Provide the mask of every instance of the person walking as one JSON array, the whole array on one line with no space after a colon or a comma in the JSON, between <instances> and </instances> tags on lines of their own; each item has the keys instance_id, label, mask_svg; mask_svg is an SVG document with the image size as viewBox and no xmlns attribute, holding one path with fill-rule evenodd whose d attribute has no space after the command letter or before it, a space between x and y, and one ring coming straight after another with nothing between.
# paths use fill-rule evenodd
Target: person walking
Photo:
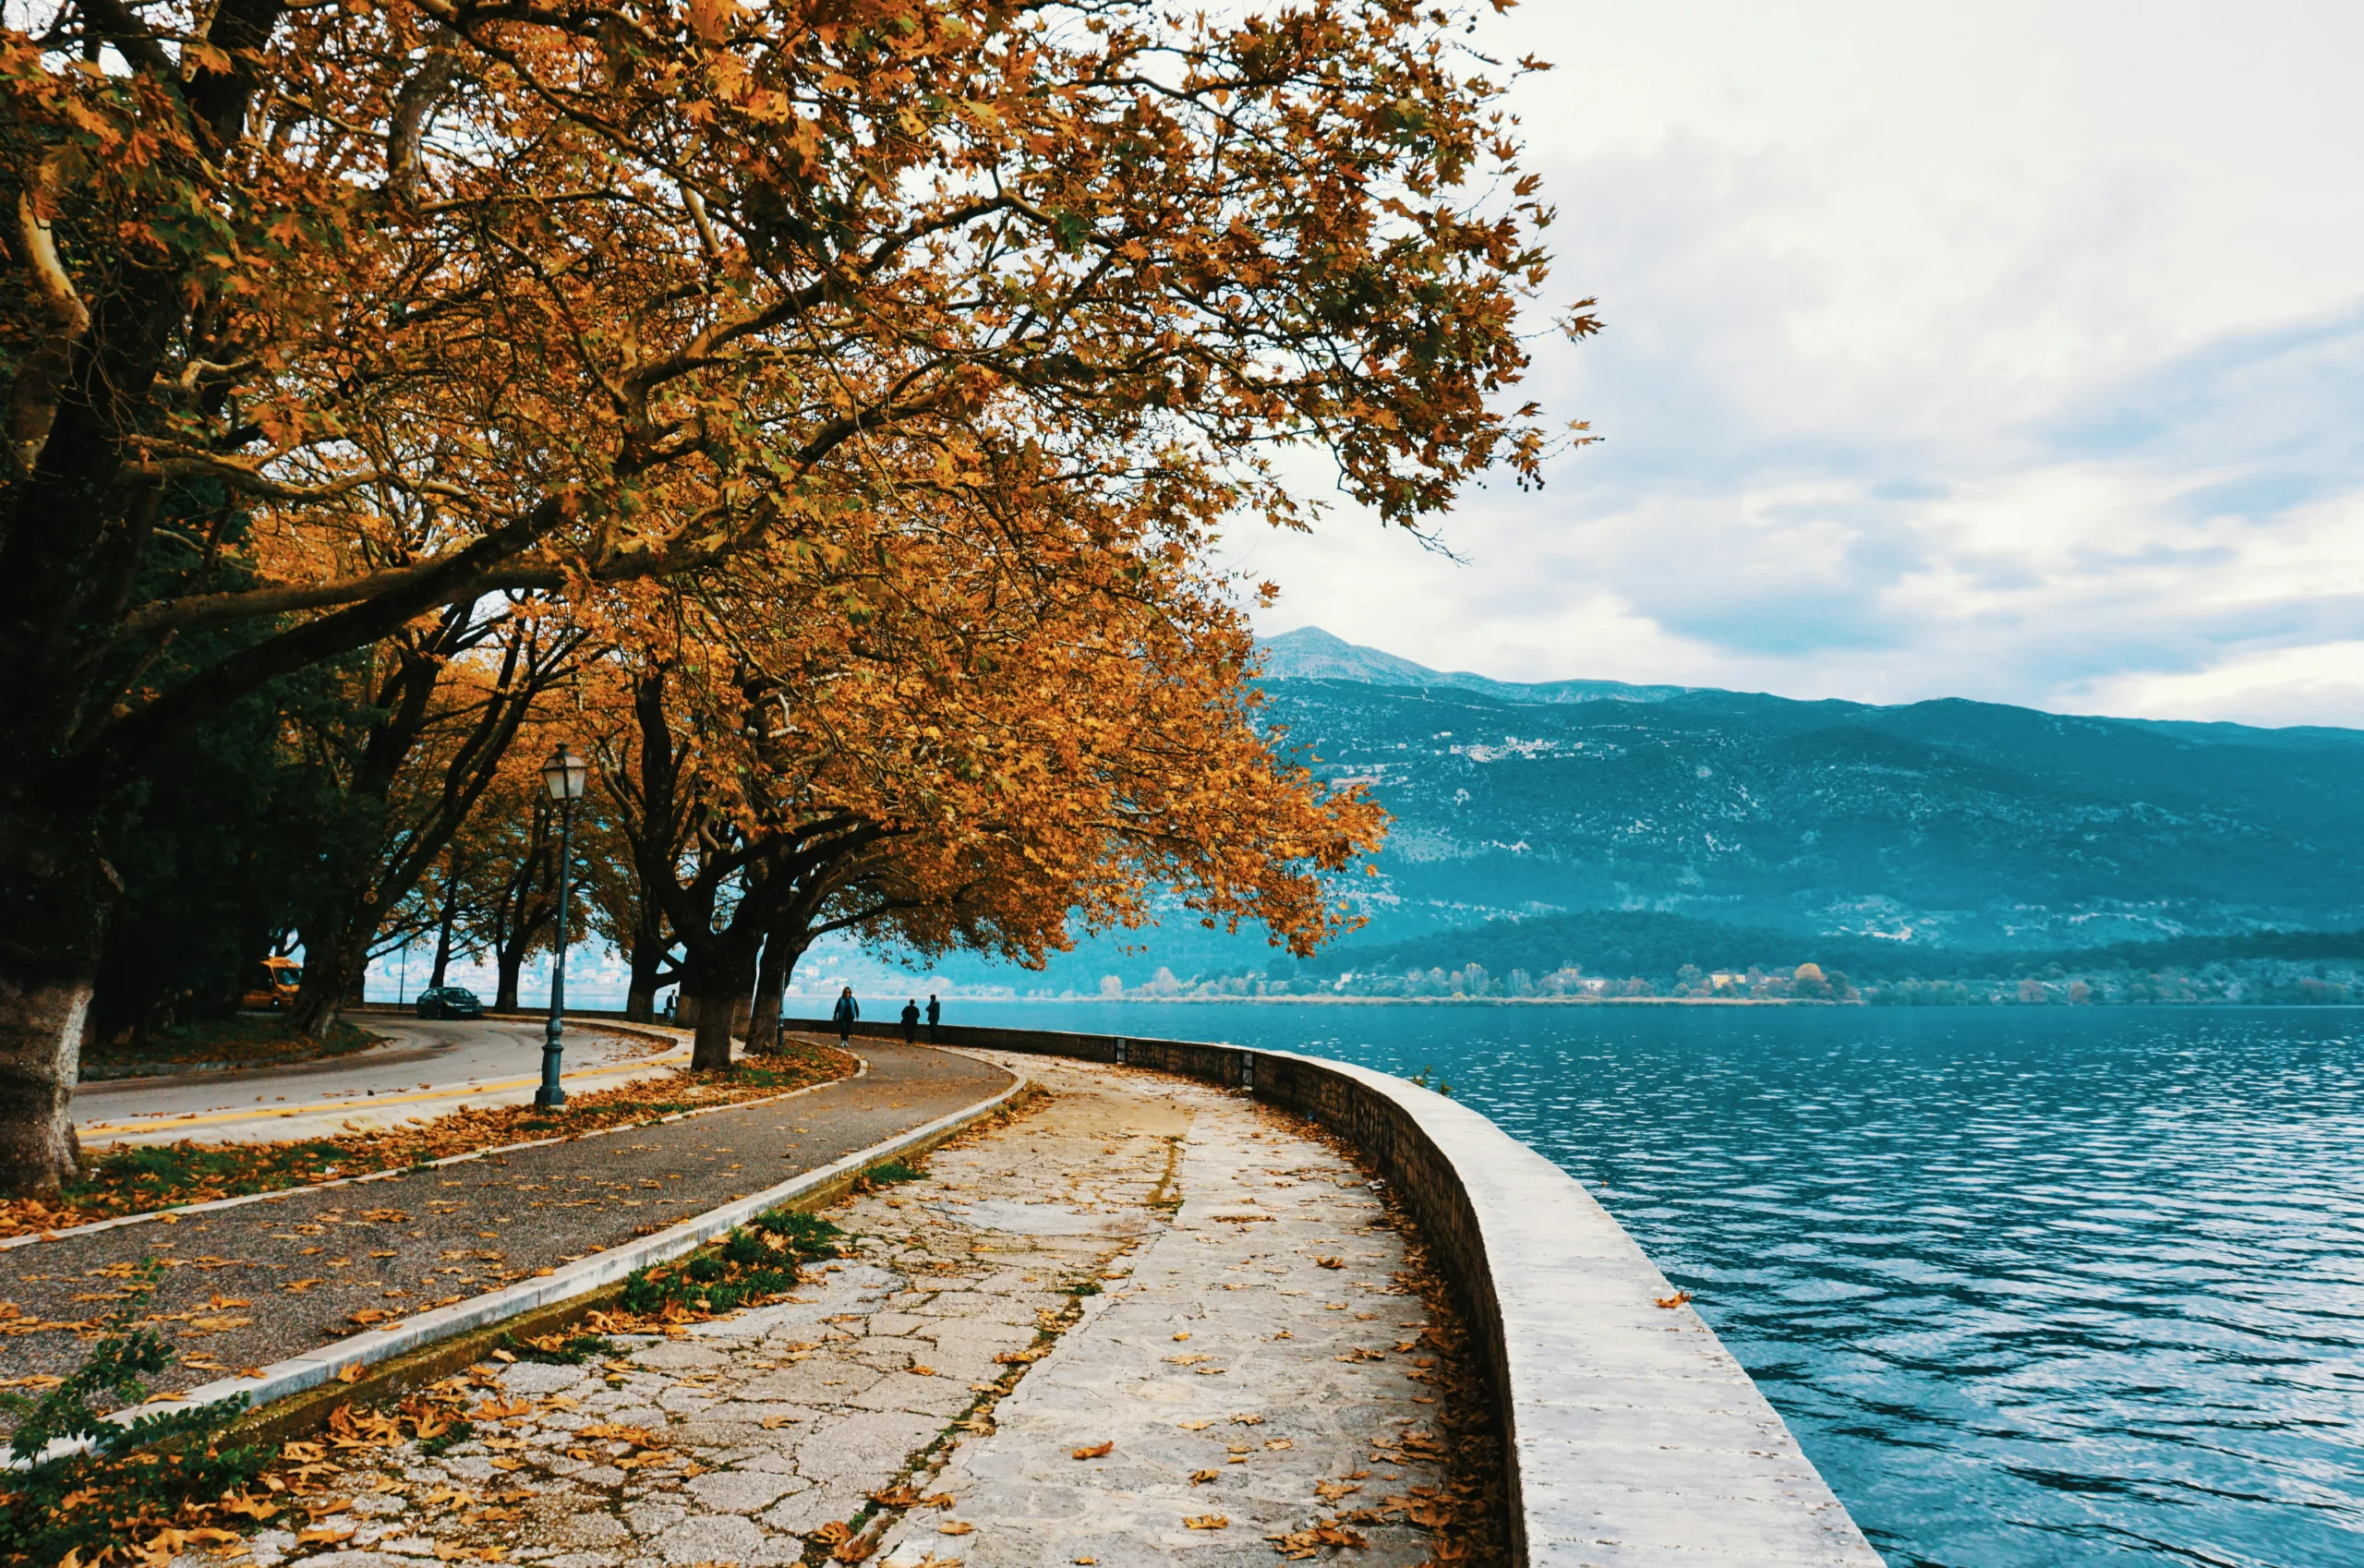
<instances>
[{"instance_id":1,"label":"person walking","mask_svg":"<svg viewBox=\"0 0 2364 1568\"><path fill-rule=\"evenodd\" d=\"M852 1025L859 1018L859 1007L851 987L849 983L842 990L832 1015L839 1034L841 1046L850 1044Z\"/></svg>"},{"instance_id":2,"label":"person walking","mask_svg":"<svg viewBox=\"0 0 2364 1568\"><path fill-rule=\"evenodd\" d=\"M936 1032L942 1011L936 994L932 994L925 1011L928 1042L933 1045L938 1038Z\"/></svg>"},{"instance_id":3,"label":"person walking","mask_svg":"<svg viewBox=\"0 0 2364 1568\"><path fill-rule=\"evenodd\" d=\"M916 1043L921 1010L914 999L907 999L907 1003L900 1015L903 1037L907 1044Z\"/></svg>"}]
</instances>

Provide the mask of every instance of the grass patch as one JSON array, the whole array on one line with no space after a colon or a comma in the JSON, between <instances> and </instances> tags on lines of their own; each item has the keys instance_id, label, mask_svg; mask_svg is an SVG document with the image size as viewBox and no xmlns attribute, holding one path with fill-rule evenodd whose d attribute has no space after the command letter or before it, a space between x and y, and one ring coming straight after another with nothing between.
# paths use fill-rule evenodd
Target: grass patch
<instances>
[{"instance_id":1,"label":"grass patch","mask_svg":"<svg viewBox=\"0 0 2364 1568\"><path fill-rule=\"evenodd\" d=\"M352 1156L338 1140L310 1140L248 1148L232 1145L182 1144L130 1147L104 1152L90 1165L84 1180L64 1190L62 1197L75 1203L151 1196L155 1207L184 1200L174 1195L201 1191L212 1196L235 1196L328 1179L344 1173Z\"/></svg>"},{"instance_id":2,"label":"grass patch","mask_svg":"<svg viewBox=\"0 0 2364 1568\"><path fill-rule=\"evenodd\" d=\"M499 1345L520 1360L543 1364L579 1365L588 1360L615 1354L618 1348L606 1337L594 1333L569 1334L554 1333L521 1341L505 1333L500 1337Z\"/></svg>"},{"instance_id":3,"label":"grass patch","mask_svg":"<svg viewBox=\"0 0 2364 1568\"><path fill-rule=\"evenodd\" d=\"M780 1209L768 1212L725 1236L715 1247L675 1262L635 1271L625 1281L621 1304L623 1313L635 1318L680 1319L698 1314L718 1314L788 1293L798 1285L801 1262L840 1255L844 1234L831 1223L801 1212Z\"/></svg>"},{"instance_id":4,"label":"grass patch","mask_svg":"<svg viewBox=\"0 0 2364 1568\"><path fill-rule=\"evenodd\" d=\"M153 1330L132 1327L163 1271L151 1257L132 1283L133 1296L110 1319L78 1367L37 1396L0 1394L0 1407L17 1419L8 1452L21 1468L8 1477L0 1502L0 1547L13 1561L54 1564L73 1556L84 1561L137 1550L199 1523L199 1532L227 1542L234 1532L202 1525L203 1516L246 1498L246 1490L274 1455L262 1445L224 1445L223 1435L247 1406L243 1396L199 1407L143 1417L127 1424L104 1419L91 1404L95 1395L137 1405L148 1396L146 1379L170 1367L175 1353ZM37 1458L55 1441L89 1440L85 1450L49 1459Z\"/></svg>"},{"instance_id":5,"label":"grass patch","mask_svg":"<svg viewBox=\"0 0 2364 1568\"><path fill-rule=\"evenodd\" d=\"M155 1032L142 1040L96 1043L83 1054L82 1061L90 1066L115 1066L134 1063L175 1063L221 1062L259 1065L316 1059L346 1055L382 1043L385 1038L341 1019L320 1037L297 1033L289 1019L276 1014L242 1013L224 1018L196 1020Z\"/></svg>"},{"instance_id":6,"label":"grass patch","mask_svg":"<svg viewBox=\"0 0 2364 1568\"><path fill-rule=\"evenodd\" d=\"M855 1185L856 1191L866 1191L881 1187L927 1179L928 1174L924 1169L899 1158L883 1162L865 1170Z\"/></svg>"}]
</instances>

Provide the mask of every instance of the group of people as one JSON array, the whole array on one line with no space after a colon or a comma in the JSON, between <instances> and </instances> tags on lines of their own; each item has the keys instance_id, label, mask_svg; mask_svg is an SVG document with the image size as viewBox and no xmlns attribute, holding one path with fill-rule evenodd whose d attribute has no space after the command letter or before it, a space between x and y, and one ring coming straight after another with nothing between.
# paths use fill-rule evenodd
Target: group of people
<instances>
[{"instance_id":1,"label":"group of people","mask_svg":"<svg viewBox=\"0 0 2364 1568\"><path fill-rule=\"evenodd\" d=\"M853 1024L860 1017L859 1005L850 985L846 985L837 1001L832 1017L842 1044L850 1043ZM923 1011L914 998L908 1000L899 1016L903 1039L908 1043L917 1043ZM934 1043L941 1016L941 1006L937 996L931 994L923 1014L929 1042Z\"/></svg>"},{"instance_id":2,"label":"group of people","mask_svg":"<svg viewBox=\"0 0 2364 1568\"><path fill-rule=\"evenodd\" d=\"M903 1039L908 1043L917 1043L921 1023L924 1019L929 1043L935 1043L942 1011L938 996L932 993L923 1011L915 998L908 1000L899 1016ZM860 1018L860 1009L851 986L847 984L837 1000L832 1016L842 1043L850 1042L852 1025ZM676 992L666 996L664 1016L669 1021L676 1018Z\"/></svg>"}]
</instances>

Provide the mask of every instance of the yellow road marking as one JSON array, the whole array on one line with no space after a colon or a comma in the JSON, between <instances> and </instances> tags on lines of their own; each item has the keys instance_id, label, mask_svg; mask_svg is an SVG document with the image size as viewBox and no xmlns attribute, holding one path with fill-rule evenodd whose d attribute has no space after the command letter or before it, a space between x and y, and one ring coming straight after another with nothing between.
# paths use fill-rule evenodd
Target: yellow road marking
<instances>
[{"instance_id":1,"label":"yellow road marking","mask_svg":"<svg viewBox=\"0 0 2364 1568\"><path fill-rule=\"evenodd\" d=\"M348 1114L369 1107L428 1103L539 1085L540 1076L537 1075L410 1093L367 1096L356 1101L332 1102L211 1114L188 1113L175 1116L153 1116L117 1122L94 1122L78 1125L77 1134L85 1136L112 1131L138 1131L265 1119L281 1119L341 1112ZM561 1074L561 1083L665 1066L674 1060L676 1053L669 1052L639 1061L569 1071Z\"/></svg>"}]
</instances>

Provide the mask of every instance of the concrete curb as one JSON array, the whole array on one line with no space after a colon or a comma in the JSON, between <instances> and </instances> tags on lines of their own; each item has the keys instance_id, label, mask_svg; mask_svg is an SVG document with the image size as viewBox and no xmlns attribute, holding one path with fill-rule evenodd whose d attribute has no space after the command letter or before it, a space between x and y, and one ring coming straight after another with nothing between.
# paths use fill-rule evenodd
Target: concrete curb
<instances>
[{"instance_id":1,"label":"concrete curb","mask_svg":"<svg viewBox=\"0 0 2364 1568\"><path fill-rule=\"evenodd\" d=\"M621 1282L636 1270L685 1255L762 1212L850 1182L874 1164L936 1145L1031 1092L1033 1080L1019 1072L1010 1085L983 1101L754 1194L690 1218L650 1236L561 1267L548 1275L416 1316L394 1326L358 1333L330 1348L265 1366L260 1378L232 1377L199 1386L172 1400L156 1400L112 1413L105 1418L125 1425L145 1417L211 1405L243 1393L256 1409L325 1384L351 1368L371 1366L415 1353L443 1340L488 1327ZM58 1443L40 1456L44 1459L73 1452L83 1443Z\"/></svg>"},{"instance_id":2,"label":"concrete curb","mask_svg":"<svg viewBox=\"0 0 2364 1568\"><path fill-rule=\"evenodd\" d=\"M96 1221L75 1226L0 1238L0 1251L137 1224L176 1222L179 1218L375 1181L391 1180L420 1168L434 1169L566 1141L585 1140L779 1102L862 1079L869 1073L869 1061L856 1054L857 1070L844 1078L829 1080L779 1094L679 1112L646 1122L634 1122L559 1137L488 1147L414 1165L392 1167L330 1181L281 1188Z\"/></svg>"}]
</instances>

